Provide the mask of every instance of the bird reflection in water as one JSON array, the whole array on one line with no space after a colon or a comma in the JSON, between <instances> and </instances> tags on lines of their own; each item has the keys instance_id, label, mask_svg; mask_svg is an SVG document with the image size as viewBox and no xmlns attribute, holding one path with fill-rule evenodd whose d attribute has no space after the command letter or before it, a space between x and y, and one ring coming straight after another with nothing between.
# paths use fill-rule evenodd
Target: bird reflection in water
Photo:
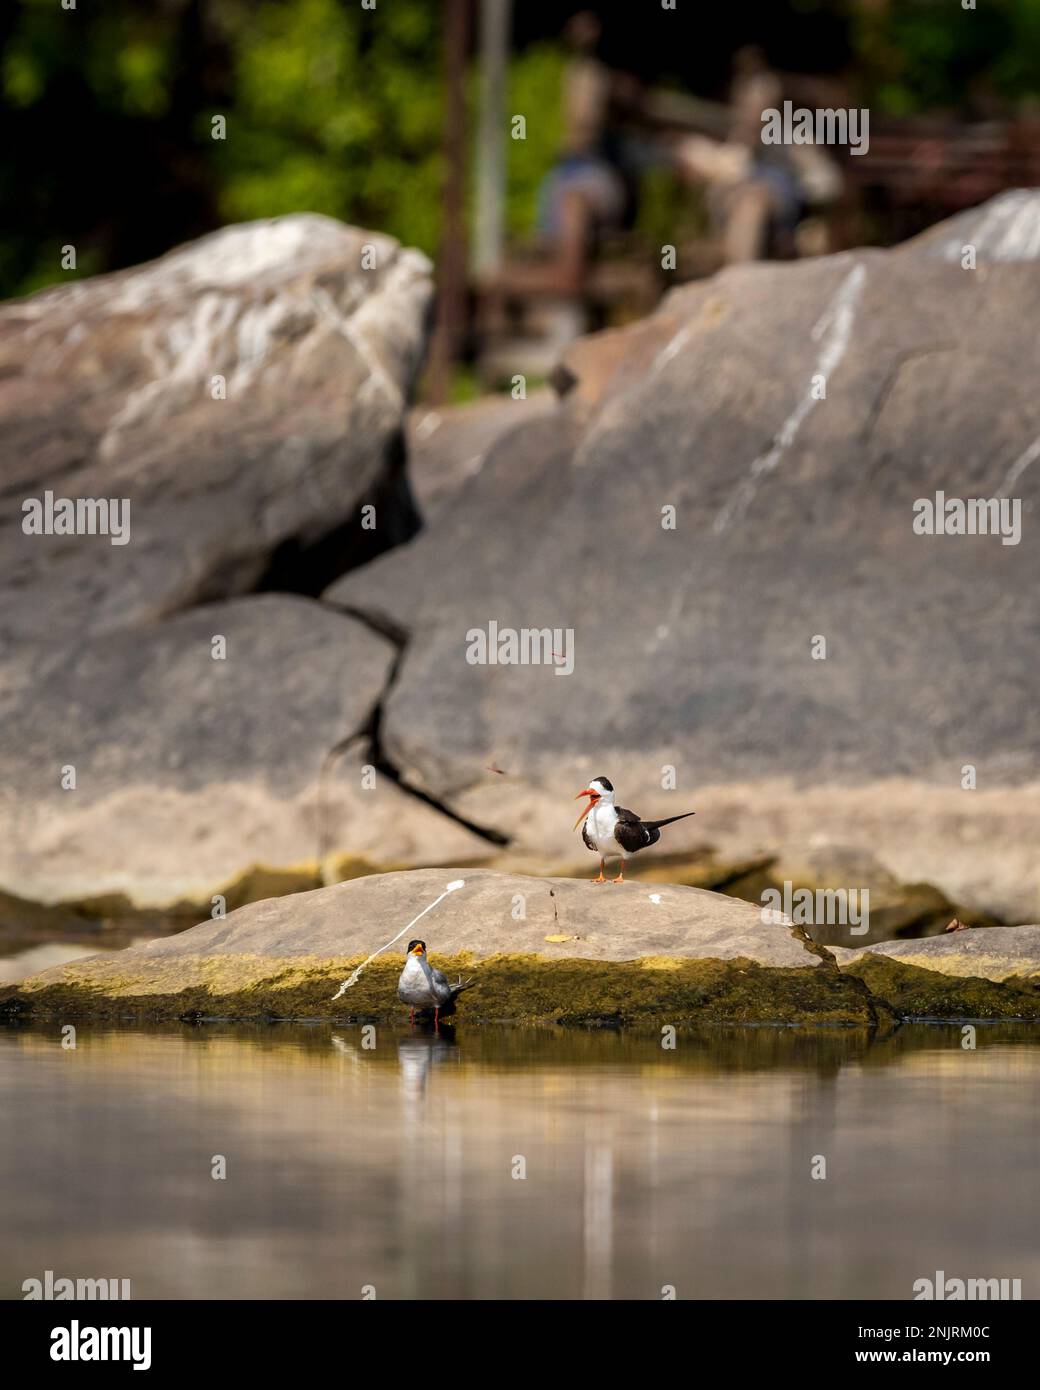
<instances>
[{"instance_id":1,"label":"bird reflection in water","mask_svg":"<svg viewBox=\"0 0 1040 1390\"><path fill-rule=\"evenodd\" d=\"M433 1067L456 1057L460 1051L455 1039L455 1030L452 1025L443 1023L436 1029L432 1023L418 1023L408 1036L397 1038L397 1049L403 1094L406 1104L425 1100L430 1072Z\"/></svg>"}]
</instances>

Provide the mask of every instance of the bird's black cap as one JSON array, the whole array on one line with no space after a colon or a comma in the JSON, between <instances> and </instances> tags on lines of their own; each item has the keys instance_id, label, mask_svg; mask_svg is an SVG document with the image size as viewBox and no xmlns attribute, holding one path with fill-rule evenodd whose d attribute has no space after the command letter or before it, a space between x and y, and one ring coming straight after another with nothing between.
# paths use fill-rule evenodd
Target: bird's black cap
<instances>
[{"instance_id":1,"label":"bird's black cap","mask_svg":"<svg viewBox=\"0 0 1040 1390\"><path fill-rule=\"evenodd\" d=\"M419 939L413 939L408 944L406 954L410 954L416 946L422 946L423 950L426 951L426 942Z\"/></svg>"},{"instance_id":2,"label":"bird's black cap","mask_svg":"<svg viewBox=\"0 0 1040 1390\"><path fill-rule=\"evenodd\" d=\"M594 779L596 781L600 782L605 789L612 792L614 789L612 784L608 778L601 776Z\"/></svg>"}]
</instances>

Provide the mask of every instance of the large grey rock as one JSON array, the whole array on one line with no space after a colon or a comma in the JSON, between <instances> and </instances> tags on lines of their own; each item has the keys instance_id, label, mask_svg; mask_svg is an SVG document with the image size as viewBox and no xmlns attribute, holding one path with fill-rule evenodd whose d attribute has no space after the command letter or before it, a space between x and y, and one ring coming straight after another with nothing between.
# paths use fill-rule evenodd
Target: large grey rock
<instances>
[{"instance_id":1,"label":"large grey rock","mask_svg":"<svg viewBox=\"0 0 1040 1390\"><path fill-rule=\"evenodd\" d=\"M391 240L316 215L297 215L226 228L141 267L52 289L0 308L0 436L7 503L0 518L0 588L4 593L1 635L77 634L138 624L191 604L248 591L281 545L315 543L348 519L383 479L393 461L392 444L402 425L409 387L421 361L431 286L428 261ZM24 535L22 503L50 491L56 499L127 499L130 543L115 546L103 535ZM216 377L225 382L226 399L213 399ZM362 268L366 246L375 266Z\"/></svg>"},{"instance_id":2,"label":"large grey rock","mask_svg":"<svg viewBox=\"0 0 1040 1390\"><path fill-rule=\"evenodd\" d=\"M948 975L966 978L979 978L1000 982L1013 978L1031 982L1040 977L1040 925L1024 925L1013 927L970 928L920 940L891 941L871 946L866 950L835 947L832 952L842 966L866 956L887 959Z\"/></svg>"},{"instance_id":3,"label":"large grey rock","mask_svg":"<svg viewBox=\"0 0 1040 1390\"><path fill-rule=\"evenodd\" d=\"M575 383L556 411L502 438L471 482L416 540L335 583L327 597L393 620L412 635L382 725L385 747L400 768L440 799L546 853L565 836L563 801L595 773L611 775L625 803L653 816L697 806L698 817L674 832L673 844L731 839L734 852L824 834L875 850L904 879L931 878L956 901L968 884L981 888L980 909L1035 918L1040 888L1018 853L1037 831L1035 682L1040 636L1034 613L1040 563L1035 537L1040 425L1033 323L1040 312L1040 278L1031 262L997 257L974 273L910 247L850 253L796 265L748 265L674 293L645 324L577 344L559 375ZM914 503L942 491L954 498L1010 496L1022 500L1022 543L1004 546L998 536L915 535ZM566 677L547 665L469 665L468 630L498 626L574 629L575 670ZM960 789L964 765L976 766L979 791ZM664 768L676 768L677 791L661 792ZM826 661L811 657L815 637L827 639ZM493 763L514 775L511 784L484 772ZM955 839L940 843L938 826L954 824ZM668 506L676 509L676 529L661 527ZM879 823L890 843L871 842ZM893 845L912 866L893 863Z\"/></svg>"},{"instance_id":4,"label":"large grey rock","mask_svg":"<svg viewBox=\"0 0 1040 1390\"><path fill-rule=\"evenodd\" d=\"M407 424L408 477L416 504L425 522L429 523L482 468L493 447L506 433L541 413L552 413L557 400L550 388L544 388L516 401L509 395L485 396L471 402L434 408L420 406L411 411Z\"/></svg>"},{"instance_id":5,"label":"large grey rock","mask_svg":"<svg viewBox=\"0 0 1040 1390\"><path fill-rule=\"evenodd\" d=\"M478 842L426 806L416 806L384 776L362 778L365 731L396 657L392 645L359 623L311 599L267 594L202 607L142 630L97 635L87 643L24 656L2 696L5 749L4 835L0 838L0 883L29 899L52 903L120 893L135 907L204 902L256 867L306 870L314 881L324 857L346 852L383 864L472 853ZM322 772L328 754L353 735L358 739ZM226 659L213 659L214 638L226 640Z\"/></svg>"},{"instance_id":6,"label":"large grey rock","mask_svg":"<svg viewBox=\"0 0 1040 1390\"><path fill-rule=\"evenodd\" d=\"M366 768L372 725L397 653L391 642L315 600L247 594L266 576L284 576L285 558L341 534L361 503L396 485L409 390L422 358L431 290L428 261L390 239L303 214L227 228L139 268L58 288L0 307L0 432L7 503L0 518L0 707L5 731L0 808L0 890L41 904L116 897L100 914L207 902L237 881L276 871L299 883L363 867L470 857L485 844ZM129 541L114 546L104 534L26 535L22 502L48 492L61 499L128 499ZM227 660L213 660L212 641L227 638ZM355 562L344 538L335 568ZM224 381L227 399L213 399L217 377ZM377 513L377 530L394 519Z\"/></svg>"},{"instance_id":7,"label":"large grey rock","mask_svg":"<svg viewBox=\"0 0 1040 1390\"><path fill-rule=\"evenodd\" d=\"M448 955L466 952L479 959L498 954L542 954L554 958L624 961L658 956L726 961L741 957L776 967L816 967L819 963L782 920L763 922L763 914L750 904L704 890L679 885L593 884L583 880L529 877L481 869L449 868L372 875L318 890L250 904L219 922L208 922L183 933L119 953L122 970L131 962L242 954L282 958L299 955L368 956L444 892L450 882L461 883L415 927L415 934L428 940L431 952ZM402 938L395 953L402 955L408 939Z\"/></svg>"}]
</instances>

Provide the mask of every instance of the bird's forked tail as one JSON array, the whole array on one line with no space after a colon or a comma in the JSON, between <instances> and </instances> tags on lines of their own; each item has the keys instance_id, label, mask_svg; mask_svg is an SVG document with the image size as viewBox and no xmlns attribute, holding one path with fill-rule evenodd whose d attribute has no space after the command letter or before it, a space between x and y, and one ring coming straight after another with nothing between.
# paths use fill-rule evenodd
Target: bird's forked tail
<instances>
[{"instance_id":1,"label":"bird's forked tail","mask_svg":"<svg viewBox=\"0 0 1040 1390\"><path fill-rule=\"evenodd\" d=\"M695 812L689 812L659 820L643 822L649 827L659 829L672 823L696 814Z\"/></svg>"}]
</instances>

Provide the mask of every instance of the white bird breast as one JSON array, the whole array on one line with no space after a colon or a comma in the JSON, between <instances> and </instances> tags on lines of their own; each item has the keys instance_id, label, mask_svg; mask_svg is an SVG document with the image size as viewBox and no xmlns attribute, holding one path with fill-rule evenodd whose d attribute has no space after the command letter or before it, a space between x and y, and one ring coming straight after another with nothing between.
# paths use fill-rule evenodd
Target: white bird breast
<instances>
[{"instance_id":1,"label":"white bird breast","mask_svg":"<svg viewBox=\"0 0 1040 1390\"><path fill-rule=\"evenodd\" d=\"M399 983L399 997L406 1003L423 1006L436 1004L429 981L418 958L411 955L405 964Z\"/></svg>"},{"instance_id":2,"label":"white bird breast","mask_svg":"<svg viewBox=\"0 0 1040 1390\"><path fill-rule=\"evenodd\" d=\"M586 820L585 825L589 837L596 845L602 855L612 854L619 855L621 850L614 836L614 830L618 819L616 809L612 804L600 802L593 807Z\"/></svg>"}]
</instances>

